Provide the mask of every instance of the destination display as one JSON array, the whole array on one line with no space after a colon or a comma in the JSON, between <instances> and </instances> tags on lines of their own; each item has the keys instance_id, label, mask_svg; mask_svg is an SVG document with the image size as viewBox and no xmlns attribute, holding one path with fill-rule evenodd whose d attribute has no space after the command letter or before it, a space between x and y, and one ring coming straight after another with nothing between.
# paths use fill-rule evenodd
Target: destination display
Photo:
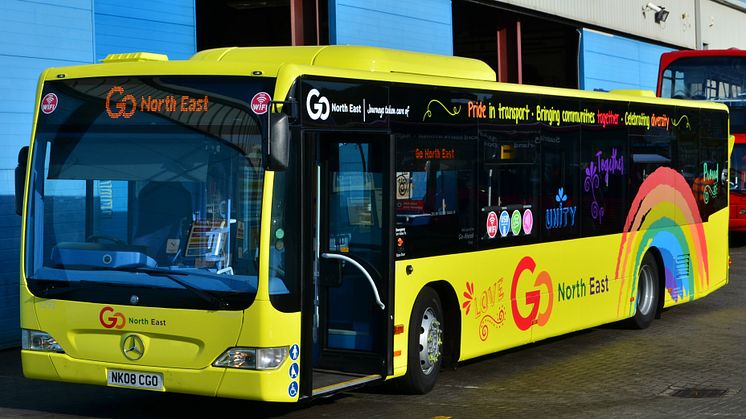
<instances>
[{"instance_id":1,"label":"destination display","mask_svg":"<svg viewBox=\"0 0 746 419\"><path fill-rule=\"evenodd\" d=\"M134 124L167 124L173 122L202 129L214 134L225 135L207 127L221 125L256 125L268 110L274 83L271 79L262 79L231 77L209 78L193 76L163 76L159 77L120 77L62 80L46 84L40 109L44 119L44 126L83 123L82 119L101 115L100 123L117 125ZM231 132L235 135L235 127L231 127Z\"/></svg>"}]
</instances>

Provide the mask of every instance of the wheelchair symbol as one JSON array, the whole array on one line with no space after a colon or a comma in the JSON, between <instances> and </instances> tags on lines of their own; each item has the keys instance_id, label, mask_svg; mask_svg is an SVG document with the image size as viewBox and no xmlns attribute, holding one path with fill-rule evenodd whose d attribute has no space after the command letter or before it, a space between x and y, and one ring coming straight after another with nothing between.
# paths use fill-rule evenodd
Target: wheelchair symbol
<instances>
[{"instance_id":1,"label":"wheelchair symbol","mask_svg":"<svg viewBox=\"0 0 746 419\"><path fill-rule=\"evenodd\" d=\"M288 393L290 397L296 397L298 393L298 383L294 381L290 383L290 385L288 389Z\"/></svg>"}]
</instances>

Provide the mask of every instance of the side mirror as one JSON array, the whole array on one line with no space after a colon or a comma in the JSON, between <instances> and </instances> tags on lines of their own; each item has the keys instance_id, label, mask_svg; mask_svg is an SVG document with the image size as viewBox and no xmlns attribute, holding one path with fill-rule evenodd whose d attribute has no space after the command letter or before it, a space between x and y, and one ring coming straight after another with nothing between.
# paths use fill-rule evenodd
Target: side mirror
<instances>
[{"instance_id":1,"label":"side mirror","mask_svg":"<svg viewBox=\"0 0 746 419\"><path fill-rule=\"evenodd\" d=\"M20 149L18 156L18 164L15 170L15 206L17 215L21 215L23 211L23 201L25 189L25 178L27 170L27 166L29 147L25 146Z\"/></svg>"},{"instance_id":2,"label":"side mirror","mask_svg":"<svg viewBox=\"0 0 746 419\"><path fill-rule=\"evenodd\" d=\"M288 115L281 113L270 113L269 120L270 127L269 130L269 137L267 155L267 169L274 171L283 171L288 167L289 161L289 148L290 132Z\"/></svg>"}]
</instances>

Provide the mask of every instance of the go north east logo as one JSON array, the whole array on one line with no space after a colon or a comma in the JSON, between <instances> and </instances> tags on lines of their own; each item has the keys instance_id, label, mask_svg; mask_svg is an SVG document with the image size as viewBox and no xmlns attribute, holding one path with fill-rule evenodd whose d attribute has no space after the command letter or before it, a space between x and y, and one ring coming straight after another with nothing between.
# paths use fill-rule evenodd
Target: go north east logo
<instances>
[{"instance_id":1,"label":"go north east logo","mask_svg":"<svg viewBox=\"0 0 746 419\"><path fill-rule=\"evenodd\" d=\"M199 98L186 95L166 95L162 97L155 97L151 95L146 96L142 95L139 99L132 94L126 92L124 88L120 86L113 86L108 92L105 99L105 110L109 118L114 119L124 118L129 119L133 117L137 111L155 113L173 112L192 113L204 113L208 112L209 106L209 96L199 97Z\"/></svg>"},{"instance_id":2,"label":"go north east logo","mask_svg":"<svg viewBox=\"0 0 746 419\"><path fill-rule=\"evenodd\" d=\"M120 312L115 312L113 308L109 306L105 306L100 312L99 315L99 319L102 326L108 329L114 328L117 329L121 329L125 327L126 323L126 319L124 315Z\"/></svg>"},{"instance_id":3,"label":"go north east logo","mask_svg":"<svg viewBox=\"0 0 746 419\"><path fill-rule=\"evenodd\" d=\"M311 89L307 95L306 104L306 109L309 116L312 120L319 120L317 119L325 120L329 117L331 110L330 102L325 96L321 96L320 92L316 89Z\"/></svg>"},{"instance_id":4,"label":"go north east logo","mask_svg":"<svg viewBox=\"0 0 746 419\"><path fill-rule=\"evenodd\" d=\"M99 320L102 326L108 329L123 329L128 322L131 327L144 326L148 326L167 327L167 320L163 318L157 318L150 316L147 317L141 316L136 317L132 316L127 317L121 312L115 311L111 306L106 306L99 312Z\"/></svg>"},{"instance_id":5,"label":"go north east logo","mask_svg":"<svg viewBox=\"0 0 746 419\"><path fill-rule=\"evenodd\" d=\"M536 266L535 262L531 257L525 256L518 264L514 273L511 289L511 299L513 319L520 330L527 330L535 324L539 326L544 326L548 321L552 312L553 298L553 287L551 277L546 271L542 271L536 275L533 284L534 289L525 293L525 305L530 306L530 312L524 316L519 309L518 305L519 301L517 297L518 283L524 278L534 277ZM548 301L544 311L540 312L542 300L542 292L541 288L545 288L548 296ZM528 271L531 275L524 275L524 271Z\"/></svg>"}]
</instances>

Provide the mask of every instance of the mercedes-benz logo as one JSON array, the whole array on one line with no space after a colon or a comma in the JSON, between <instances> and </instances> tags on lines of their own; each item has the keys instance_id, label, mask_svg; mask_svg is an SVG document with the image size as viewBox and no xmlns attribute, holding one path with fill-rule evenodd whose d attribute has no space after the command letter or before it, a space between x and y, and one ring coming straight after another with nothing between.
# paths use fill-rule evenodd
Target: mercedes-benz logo
<instances>
[{"instance_id":1,"label":"mercedes-benz logo","mask_svg":"<svg viewBox=\"0 0 746 419\"><path fill-rule=\"evenodd\" d=\"M122 350L125 357L132 361L139 360L144 354L145 347L142 338L136 335L132 334L124 337L122 344Z\"/></svg>"}]
</instances>

